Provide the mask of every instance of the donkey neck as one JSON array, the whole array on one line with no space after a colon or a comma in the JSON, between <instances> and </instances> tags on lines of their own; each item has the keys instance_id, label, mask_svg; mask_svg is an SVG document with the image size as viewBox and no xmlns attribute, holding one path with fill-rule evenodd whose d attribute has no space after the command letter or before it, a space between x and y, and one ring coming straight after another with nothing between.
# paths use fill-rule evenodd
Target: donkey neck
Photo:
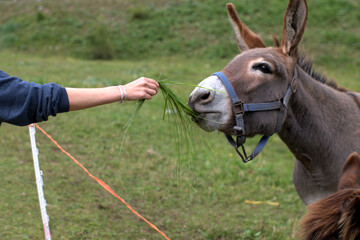
<instances>
[{"instance_id":1,"label":"donkey neck","mask_svg":"<svg viewBox=\"0 0 360 240\"><path fill-rule=\"evenodd\" d=\"M313 170L320 171L324 174L335 174L340 176L341 168L348 155L355 150L359 151L360 133L359 134L360 125L359 121L360 113L359 109L353 98L345 92L341 92L313 79L299 67L297 67L299 76L298 80L298 88L290 101L287 115L279 135L282 140L289 148L298 160L302 162L306 169L309 171Z\"/></svg>"}]
</instances>

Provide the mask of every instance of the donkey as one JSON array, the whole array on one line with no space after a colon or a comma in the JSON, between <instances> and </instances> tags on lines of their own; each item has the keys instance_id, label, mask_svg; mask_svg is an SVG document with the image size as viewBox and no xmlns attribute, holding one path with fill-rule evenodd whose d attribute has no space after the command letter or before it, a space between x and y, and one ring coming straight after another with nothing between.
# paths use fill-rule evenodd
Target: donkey
<instances>
[{"instance_id":1,"label":"donkey","mask_svg":"<svg viewBox=\"0 0 360 240\"><path fill-rule=\"evenodd\" d=\"M357 153L352 153L345 163L339 183L339 190L333 194L308 206L308 212L301 221L301 235L304 240L339 240L337 239L351 240L360 239L360 155Z\"/></svg>"},{"instance_id":2,"label":"donkey","mask_svg":"<svg viewBox=\"0 0 360 240\"><path fill-rule=\"evenodd\" d=\"M277 41L276 47L266 47L262 40L256 35L239 19L234 6L230 2L226 5L229 18L236 36L237 44L242 53L236 56L219 72L205 79L194 90L189 97L188 104L199 115L195 120L200 128L206 131L212 131L217 130L223 132L239 153L238 147L243 146L246 137L260 135L264 136L255 150L250 159L257 155L264 146L267 140L272 134L277 133L296 158L293 173L293 182L299 196L306 205L321 199L337 190L342 167L347 156L351 153L356 151L360 152L360 93L352 92L339 87L314 71L310 62L298 53L298 45L304 33L308 12L306 0L290 0L284 18L283 32L281 42ZM231 135L237 135L236 142L232 139Z\"/></svg>"}]
</instances>

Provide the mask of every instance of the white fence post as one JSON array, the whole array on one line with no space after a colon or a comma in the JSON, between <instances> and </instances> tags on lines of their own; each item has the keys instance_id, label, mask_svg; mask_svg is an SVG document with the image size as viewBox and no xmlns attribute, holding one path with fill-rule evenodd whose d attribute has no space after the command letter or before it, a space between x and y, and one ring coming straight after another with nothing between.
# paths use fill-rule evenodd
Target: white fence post
<instances>
[{"instance_id":1,"label":"white fence post","mask_svg":"<svg viewBox=\"0 0 360 240\"><path fill-rule=\"evenodd\" d=\"M37 188L40 207L43 226L44 228L45 240L51 240L51 237L49 225L49 218L46 211L46 201L44 197L43 188L43 184L42 171L40 170L38 156L38 150L36 146L36 140L35 136L36 132L36 129L34 125L29 125L29 129L31 144L33 158L35 173Z\"/></svg>"}]
</instances>

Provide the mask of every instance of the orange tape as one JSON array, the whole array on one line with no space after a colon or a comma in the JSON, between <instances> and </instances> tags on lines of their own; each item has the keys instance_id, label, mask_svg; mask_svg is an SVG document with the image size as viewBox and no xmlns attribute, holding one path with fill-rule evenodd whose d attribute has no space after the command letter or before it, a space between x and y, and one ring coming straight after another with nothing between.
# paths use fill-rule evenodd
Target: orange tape
<instances>
[{"instance_id":1,"label":"orange tape","mask_svg":"<svg viewBox=\"0 0 360 240\"><path fill-rule=\"evenodd\" d=\"M35 123L34 125L44 134L58 147L61 151L69 157L78 165L92 178L100 185L106 190L114 196L124 204L136 215L144 221L159 233L165 238L165 239L170 240L167 236L154 225L151 223L137 212L123 199L114 192L105 182L98 178L94 176L79 162L69 153L62 148L53 138Z\"/></svg>"}]
</instances>

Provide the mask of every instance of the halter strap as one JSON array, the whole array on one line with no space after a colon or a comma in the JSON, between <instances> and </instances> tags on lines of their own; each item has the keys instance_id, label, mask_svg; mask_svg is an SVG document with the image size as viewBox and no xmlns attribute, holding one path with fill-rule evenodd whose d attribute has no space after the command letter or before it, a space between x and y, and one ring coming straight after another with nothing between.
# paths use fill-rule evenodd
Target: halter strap
<instances>
[{"instance_id":1,"label":"halter strap","mask_svg":"<svg viewBox=\"0 0 360 240\"><path fill-rule=\"evenodd\" d=\"M236 124L234 127L236 134L236 142L231 135L225 134L228 141L235 149L239 155L245 163L253 159L262 151L270 137L281 129L282 123L285 117L285 110L287 107L291 96L296 90L296 86L295 82L297 78L297 71L295 66L292 80L287 89L285 94L283 98L275 101L260 103L244 103L240 101L236 93L229 80L225 74L221 72L217 72L211 75L218 76L222 82L226 89L232 101L233 112L234 112ZM250 156L247 156L244 146L246 140L244 122L244 115L246 112L269 111L272 110L279 110L278 117L274 133L267 136L264 135L259 141L257 145ZM239 151L239 147L241 147L242 153Z\"/></svg>"},{"instance_id":2,"label":"halter strap","mask_svg":"<svg viewBox=\"0 0 360 240\"><path fill-rule=\"evenodd\" d=\"M239 98L238 97L229 80L225 74L221 72L217 72L211 75L215 75L219 77L226 89L233 103L240 102Z\"/></svg>"}]
</instances>

